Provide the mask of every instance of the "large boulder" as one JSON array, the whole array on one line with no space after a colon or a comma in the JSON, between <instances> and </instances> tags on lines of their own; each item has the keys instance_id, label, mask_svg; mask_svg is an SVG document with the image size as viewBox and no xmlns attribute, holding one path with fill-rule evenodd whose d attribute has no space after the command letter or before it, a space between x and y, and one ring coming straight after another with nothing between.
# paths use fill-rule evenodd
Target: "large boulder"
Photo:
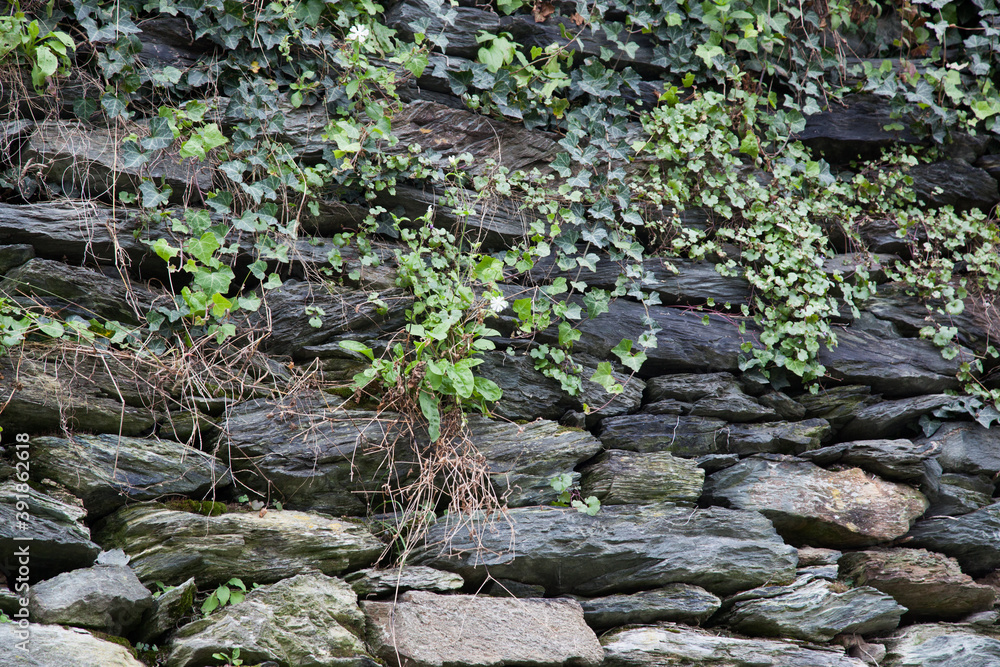
<instances>
[{"instance_id":1,"label":"large boulder","mask_svg":"<svg viewBox=\"0 0 1000 667\"><path fill-rule=\"evenodd\" d=\"M1 623L0 628L0 663L15 667L144 667L143 663L136 659L130 651L122 645L97 638L86 630L52 625L32 624L30 628L23 628L14 623Z\"/></svg>"},{"instance_id":2,"label":"large boulder","mask_svg":"<svg viewBox=\"0 0 1000 667\"><path fill-rule=\"evenodd\" d=\"M92 520L98 519L131 501L145 501L172 494L203 496L215 489L232 485L228 472L212 455L174 441L155 438L136 438L105 435L77 435L69 438L39 437L32 440L32 472L36 479L48 478L57 482L81 498Z\"/></svg>"},{"instance_id":3,"label":"large boulder","mask_svg":"<svg viewBox=\"0 0 1000 667\"><path fill-rule=\"evenodd\" d=\"M30 590L29 605L32 621L39 623L77 626L117 635L126 635L139 624L145 613L153 607L153 597L129 567L120 565L99 565L94 567L67 572L34 585Z\"/></svg>"},{"instance_id":4,"label":"large boulder","mask_svg":"<svg viewBox=\"0 0 1000 667\"><path fill-rule=\"evenodd\" d=\"M606 658L602 667L738 667L866 667L866 663L846 656L842 648L836 647L827 648L777 640L751 639L723 635L674 623L663 623L655 626L632 626L612 631L602 636Z\"/></svg>"},{"instance_id":5,"label":"large boulder","mask_svg":"<svg viewBox=\"0 0 1000 667\"><path fill-rule=\"evenodd\" d=\"M474 531L440 522L430 528L426 546L414 553L414 561L461 574L469 582L483 581L486 576L545 586L547 594L573 593L591 596L648 589L671 583L696 584L716 594L727 594L765 584L793 581L797 558L795 550L781 541L768 520L757 513L714 508L696 509L667 505L609 506L592 517L572 509L548 508L517 508L508 513L510 525L498 520L492 525L476 525Z\"/></svg>"},{"instance_id":6,"label":"large boulder","mask_svg":"<svg viewBox=\"0 0 1000 667\"><path fill-rule=\"evenodd\" d=\"M461 595L442 596L427 592L408 592L394 602L362 602L368 625L368 638L373 650L386 664L402 667L498 667L514 664L557 667L567 664L595 667L602 664L603 651L593 631L584 623L583 610L575 600L499 598Z\"/></svg>"},{"instance_id":7,"label":"large boulder","mask_svg":"<svg viewBox=\"0 0 1000 667\"><path fill-rule=\"evenodd\" d=\"M371 565L385 547L360 522L350 519L334 519L322 515L291 511L234 513L212 516L172 510L155 503L145 503L121 509L101 522L96 531L97 539L107 548L122 548L131 558L131 565L140 580L147 583L161 581L169 585L176 585L193 576L203 585L221 584L237 574L248 582L268 583L310 571L334 574Z\"/></svg>"},{"instance_id":8,"label":"large boulder","mask_svg":"<svg viewBox=\"0 0 1000 667\"><path fill-rule=\"evenodd\" d=\"M743 634L762 636L791 638L824 643L839 634L858 634L867 635L891 631L896 628L906 608L899 605L892 597L866 586L844 590L840 583L805 574L790 586L770 586L741 593L726 601L726 612L717 617L718 621Z\"/></svg>"},{"instance_id":9,"label":"large boulder","mask_svg":"<svg viewBox=\"0 0 1000 667\"><path fill-rule=\"evenodd\" d=\"M268 661L301 667L376 667L363 642L365 621L357 604L357 596L348 584L339 579L313 573L294 576L268 586L263 586L250 591L242 602L227 606L207 617L184 626L172 638L166 663L168 667L197 667L211 663L213 654L240 649L240 657L247 665Z\"/></svg>"},{"instance_id":10,"label":"large boulder","mask_svg":"<svg viewBox=\"0 0 1000 667\"><path fill-rule=\"evenodd\" d=\"M911 616L946 620L959 618L992 608L996 595L992 587L976 583L967 575L962 573L957 561L946 556L921 549L908 548L852 552L843 555L838 562L841 577L856 586L870 586L890 595L907 608Z\"/></svg>"},{"instance_id":11,"label":"large boulder","mask_svg":"<svg viewBox=\"0 0 1000 667\"><path fill-rule=\"evenodd\" d=\"M927 498L911 487L870 477L857 467L835 472L825 470L813 464L789 457L760 456L749 458L710 476L705 485L705 497L713 502L747 510L757 510L772 520L779 533L792 544L824 547L867 546L897 538L908 532L911 522L922 514L928 505Z\"/></svg>"}]
</instances>

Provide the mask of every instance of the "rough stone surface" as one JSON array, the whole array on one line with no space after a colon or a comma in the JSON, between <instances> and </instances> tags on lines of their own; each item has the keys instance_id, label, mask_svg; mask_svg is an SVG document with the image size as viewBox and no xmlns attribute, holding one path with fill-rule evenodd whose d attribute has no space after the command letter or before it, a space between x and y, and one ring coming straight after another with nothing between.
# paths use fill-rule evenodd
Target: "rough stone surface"
<instances>
[{"instance_id":1,"label":"rough stone surface","mask_svg":"<svg viewBox=\"0 0 1000 667\"><path fill-rule=\"evenodd\" d=\"M107 548L122 548L131 558L131 566L141 581L148 582L160 581L175 586L193 575L203 586L226 582L237 573L250 582L267 583L313 570L333 574L370 565L382 551L383 545L359 522L349 519L334 519L317 514L291 511L269 511L261 517L257 512L224 514L216 517L171 510L152 502L121 509L101 522L96 532L98 540Z\"/></svg>"},{"instance_id":2,"label":"rough stone surface","mask_svg":"<svg viewBox=\"0 0 1000 667\"><path fill-rule=\"evenodd\" d=\"M928 505L926 498L912 487L871 478L859 469L853 468L835 472L827 471L811 463L783 457L752 457L710 476L705 485L707 499L742 509L757 510L772 520L779 533L792 544L826 547L865 546L894 539L905 534L913 520L924 512Z\"/></svg>"},{"instance_id":3,"label":"rough stone surface","mask_svg":"<svg viewBox=\"0 0 1000 667\"><path fill-rule=\"evenodd\" d=\"M35 133L30 137L26 158L43 165L46 178L61 185L65 192L76 192L109 202L115 201L117 192L124 191L138 193L142 175L164 182L173 189L172 202L183 203L194 195L212 190L212 178L207 166L192 159L184 159L174 156L143 167L141 175L138 168L128 166L120 150L121 141L108 130L68 121L48 121L37 124Z\"/></svg>"},{"instance_id":4,"label":"rough stone surface","mask_svg":"<svg viewBox=\"0 0 1000 667\"><path fill-rule=\"evenodd\" d=\"M881 339L869 333L848 329L838 333L838 346L831 351L822 345L819 354L819 361L826 366L832 378L850 384L862 384L870 386L872 391L892 397L939 393L949 389L959 389L957 377L960 359L972 359L972 352L963 348L955 359L945 360L932 342L913 338L899 339Z\"/></svg>"},{"instance_id":5,"label":"rough stone surface","mask_svg":"<svg viewBox=\"0 0 1000 667\"><path fill-rule=\"evenodd\" d=\"M1000 663L1000 632L995 628L984 628L975 625L925 624L911 626L900 630L884 640L888 650L885 661L881 664L885 667L994 667Z\"/></svg>"},{"instance_id":6,"label":"rough stone surface","mask_svg":"<svg viewBox=\"0 0 1000 667\"><path fill-rule=\"evenodd\" d=\"M95 637L86 630L52 625L33 624L24 637L19 634L20 628L14 623L2 623L0 627L0 664L16 667L144 667L143 663L136 659L129 650L118 644ZM27 640L27 651L21 649L21 642Z\"/></svg>"},{"instance_id":7,"label":"rough stone surface","mask_svg":"<svg viewBox=\"0 0 1000 667\"><path fill-rule=\"evenodd\" d=\"M738 632L749 635L793 638L824 643L839 634L871 634L888 632L896 628L906 608L901 606L890 596L866 586L844 590L841 584L806 574L790 586L771 586L741 593L726 601L726 610L718 620Z\"/></svg>"},{"instance_id":8,"label":"rough stone surface","mask_svg":"<svg viewBox=\"0 0 1000 667\"><path fill-rule=\"evenodd\" d=\"M907 546L918 547L945 554L958 560L964 572L974 577L981 576L1000 566L1000 513L1000 503L995 503L986 507L964 515L955 517L933 518L921 521L915 524L908 535Z\"/></svg>"},{"instance_id":9,"label":"rough stone surface","mask_svg":"<svg viewBox=\"0 0 1000 667\"><path fill-rule=\"evenodd\" d=\"M15 556L26 543L17 539L30 538L31 573L34 577L41 578L92 565L102 549L90 539L90 531L82 524L87 512L79 507L61 502L23 484L7 481L0 484L0 562L13 563L18 560ZM18 501L26 503L32 521L19 526L17 521Z\"/></svg>"},{"instance_id":10,"label":"rough stone surface","mask_svg":"<svg viewBox=\"0 0 1000 667\"><path fill-rule=\"evenodd\" d=\"M364 621L354 591L342 580L317 574L302 574L248 592L243 602L226 607L207 618L190 623L179 630L172 641L166 665L170 667L190 667L213 664L212 654L240 648L240 657L247 666L270 660L280 664L304 667L376 667L363 643Z\"/></svg>"},{"instance_id":11,"label":"rough stone surface","mask_svg":"<svg viewBox=\"0 0 1000 667\"><path fill-rule=\"evenodd\" d=\"M811 419L798 422L784 422L729 424L722 420L696 416L640 413L604 419L599 437L606 447L639 452L665 451L681 457L691 458L722 453L749 455L757 453L795 453L817 448L821 442L830 432L829 424L824 419Z\"/></svg>"},{"instance_id":12,"label":"rough stone surface","mask_svg":"<svg viewBox=\"0 0 1000 667\"><path fill-rule=\"evenodd\" d=\"M665 621L674 621L697 625L704 621L719 609L721 602L719 598L699 587L685 584L672 584L662 588L625 595L614 595L596 598L577 598L583 608L586 622L597 631L630 624L644 624Z\"/></svg>"},{"instance_id":13,"label":"rough stone surface","mask_svg":"<svg viewBox=\"0 0 1000 667\"><path fill-rule=\"evenodd\" d=\"M39 258L35 258L8 273L0 282L0 293L13 297L25 297L32 302L37 302L52 308L64 318L73 315L89 320L95 318L100 321L115 320L128 324L138 324L146 312L152 310L156 296L140 284L135 284L128 288L120 279L116 280L94 270L82 267L72 267L62 262Z\"/></svg>"},{"instance_id":14,"label":"rough stone surface","mask_svg":"<svg viewBox=\"0 0 1000 667\"><path fill-rule=\"evenodd\" d=\"M528 420L539 418L557 420L570 410L582 410L584 402L596 410L589 420L620 415L637 410L642 400L644 382L636 378L629 379L629 372L613 371L612 375L624 388L621 394L611 395L596 383L585 382L581 393L577 396L571 396L561 388L559 381L545 376L534 368L534 361L522 353L512 355L507 351L484 357L484 363L477 367L477 373L497 383L503 391L503 399L495 404L493 411L500 418L513 421ZM589 362L585 355L574 356L583 367L583 377L592 376L598 364Z\"/></svg>"},{"instance_id":15,"label":"rough stone surface","mask_svg":"<svg viewBox=\"0 0 1000 667\"><path fill-rule=\"evenodd\" d=\"M678 458L666 452L638 453L621 450L611 450L603 453L593 462L582 469L581 489L584 497L595 495L603 505L664 502L695 503L701 494L705 473L694 461Z\"/></svg>"},{"instance_id":16,"label":"rough stone surface","mask_svg":"<svg viewBox=\"0 0 1000 667\"><path fill-rule=\"evenodd\" d=\"M997 593L992 587L975 583L969 576L961 572L957 560L921 549L890 549L886 550L862 551L845 554L839 561L840 576L856 586L870 586L890 595L907 609L912 616L945 620L955 619L992 608Z\"/></svg>"},{"instance_id":17,"label":"rough stone surface","mask_svg":"<svg viewBox=\"0 0 1000 667\"><path fill-rule=\"evenodd\" d=\"M862 408L855 413L855 417L842 430L838 436L844 439L881 439L902 437L912 435L918 432L916 426L920 417L938 408L955 403L955 397L942 394L935 394L880 402Z\"/></svg>"},{"instance_id":18,"label":"rough stone surface","mask_svg":"<svg viewBox=\"0 0 1000 667\"><path fill-rule=\"evenodd\" d=\"M827 466L834 463L850 466L856 466L886 479L904 481L919 479L925 472L924 462L938 453L938 447L928 443L915 443L907 439L898 439L892 440L879 439L846 442L801 453L800 457L822 466Z\"/></svg>"},{"instance_id":19,"label":"rough stone surface","mask_svg":"<svg viewBox=\"0 0 1000 667\"><path fill-rule=\"evenodd\" d=\"M551 504L559 497L549 483L552 478L567 472L572 473L574 483L579 482L580 474L574 471L576 466L598 454L602 443L585 430L565 427L551 421L539 420L520 425L471 416L469 422L473 444L486 459L491 470L491 479L498 494L505 495L509 507Z\"/></svg>"},{"instance_id":20,"label":"rough stone surface","mask_svg":"<svg viewBox=\"0 0 1000 667\"><path fill-rule=\"evenodd\" d=\"M957 516L970 513L995 503L993 496L995 488L993 478L985 475L965 475L953 473L941 473L935 484L926 490L926 494L932 505L924 515L928 518L939 516Z\"/></svg>"},{"instance_id":21,"label":"rough stone surface","mask_svg":"<svg viewBox=\"0 0 1000 667\"><path fill-rule=\"evenodd\" d=\"M602 663L603 651L594 633L584 622L583 611L578 603L572 600L497 598L460 595L441 596L426 592L411 592L403 595L398 602L362 602L368 625L368 639L375 653L388 664L411 667L497 667L513 664L548 666L574 664L583 667L596 667Z\"/></svg>"},{"instance_id":22,"label":"rough stone surface","mask_svg":"<svg viewBox=\"0 0 1000 667\"><path fill-rule=\"evenodd\" d=\"M149 410L128 404L115 392L109 392L91 373L94 360L87 360L70 367L56 360L37 359L22 355L0 356L0 376L14 388L5 398L0 414L5 428L15 432L42 433L59 432L64 421L70 429L75 430L136 436L150 432L156 425L155 415ZM126 384L123 378L119 386Z\"/></svg>"},{"instance_id":23,"label":"rough stone surface","mask_svg":"<svg viewBox=\"0 0 1000 667\"><path fill-rule=\"evenodd\" d=\"M1000 472L1000 425L995 424L989 430L974 422L949 422L944 424L930 437L925 440L927 444L935 446L939 449L938 461L945 472L993 476Z\"/></svg>"},{"instance_id":24,"label":"rough stone surface","mask_svg":"<svg viewBox=\"0 0 1000 667\"><path fill-rule=\"evenodd\" d=\"M389 413L378 416L374 412L342 409L342 400L320 391L283 400L255 399L236 406L230 413L227 428L230 440L230 461L239 481L271 501L279 501L290 509L307 509L338 515L364 515L367 510L365 493L380 488L392 475L386 467L383 447L401 437L398 430L399 416Z\"/></svg>"},{"instance_id":25,"label":"rough stone surface","mask_svg":"<svg viewBox=\"0 0 1000 667\"><path fill-rule=\"evenodd\" d=\"M911 167L909 173L913 179L913 188L917 198L932 207L952 206L958 210L965 210L976 208L983 212L991 211L999 198L997 181L984 170L972 166L964 160L953 159L929 164L921 164Z\"/></svg>"},{"instance_id":26,"label":"rough stone surface","mask_svg":"<svg viewBox=\"0 0 1000 667\"><path fill-rule=\"evenodd\" d=\"M141 625L136 631L136 641L153 644L165 634L174 629L182 618L190 613L197 593L197 588L194 577L154 598L153 607L146 615Z\"/></svg>"},{"instance_id":27,"label":"rough stone surface","mask_svg":"<svg viewBox=\"0 0 1000 667\"><path fill-rule=\"evenodd\" d=\"M37 584L31 588L29 608L33 622L48 624L62 624L97 630L114 635L124 635L136 627L144 615L154 605L152 596L128 566L99 566L67 572Z\"/></svg>"},{"instance_id":28,"label":"rough stone surface","mask_svg":"<svg viewBox=\"0 0 1000 667\"><path fill-rule=\"evenodd\" d=\"M794 399L805 408L805 416L812 418L824 418L830 423L832 427L838 430L855 417L858 410L877 401L871 394L871 387L859 385L833 386L827 389L820 389L816 394L806 393Z\"/></svg>"},{"instance_id":29,"label":"rough stone surface","mask_svg":"<svg viewBox=\"0 0 1000 667\"><path fill-rule=\"evenodd\" d=\"M101 518L130 501L145 501L169 494L177 494L201 497L215 488L223 488L232 484L226 470L209 454L173 441L154 438L130 438L106 434L97 436L77 435L71 438L41 437L33 439L32 471L37 479L48 478L54 480L81 498L92 520Z\"/></svg>"},{"instance_id":30,"label":"rough stone surface","mask_svg":"<svg viewBox=\"0 0 1000 667\"><path fill-rule=\"evenodd\" d=\"M603 667L865 667L865 662L847 657L841 648L809 647L790 642L732 637L681 625L664 623L654 626L630 627L612 631L602 636L606 658Z\"/></svg>"},{"instance_id":31,"label":"rough stone surface","mask_svg":"<svg viewBox=\"0 0 1000 667\"><path fill-rule=\"evenodd\" d=\"M385 569L369 568L348 574L345 579L360 598L377 597L413 590L420 590L441 593L447 593L459 590L463 587L464 581L460 575L423 566L409 565L404 567Z\"/></svg>"},{"instance_id":32,"label":"rough stone surface","mask_svg":"<svg viewBox=\"0 0 1000 667\"><path fill-rule=\"evenodd\" d=\"M486 574L525 583L543 585L549 595L568 593L592 596L649 589L671 583L696 584L716 594L728 594L770 582L781 583L792 581L797 560L795 550L781 541L768 520L757 513L713 508L701 510L666 505L648 506L608 506L592 517L572 509L548 508L520 508L509 511L512 529L500 520L491 527L482 526L473 538L465 528L456 532L441 521L429 530L428 545L415 554L415 562L459 573L469 582L482 581ZM451 554L442 551L441 543L451 532ZM480 542L485 549L478 555L468 552Z\"/></svg>"}]
</instances>

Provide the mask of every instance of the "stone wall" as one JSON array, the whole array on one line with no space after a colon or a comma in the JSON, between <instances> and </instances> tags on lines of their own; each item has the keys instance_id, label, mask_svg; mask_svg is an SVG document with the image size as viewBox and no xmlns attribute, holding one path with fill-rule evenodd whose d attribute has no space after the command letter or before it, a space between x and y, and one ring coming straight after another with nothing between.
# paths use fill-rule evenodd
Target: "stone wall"
<instances>
[{"instance_id":1,"label":"stone wall","mask_svg":"<svg viewBox=\"0 0 1000 667\"><path fill-rule=\"evenodd\" d=\"M740 345L755 338L752 325L742 334L733 318L690 312L710 299L744 304L751 297L745 280L721 276L710 262L679 261L676 276L652 258L646 262L663 305L649 313L662 331L641 372L614 398L595 385L573 398L536 370L517 341L501 337L480 370L505 391L492 419L470 418L471 436L509 510L497 517L440 517L401 569L390 567L392 515L380 494L386 483L401 487L416 473L401 455L388 467L379 445L391 439L403 453L418 447L393 413L377 413L304 382L280 396L258 388L239 398L170 392L177 370L106 349L30 344L0 359L0 418L4 439L0 483L0 562L9 588L16 586L19 538L30 537L30 596L0 589L0 611L31 615L30 658L18 652L19 625L0 623L0 665L138 666L134 645L148 664L193 667L236 661L293 667L338 665L479 666L521 665L964 666L1000 665L1000 498L1000 426L976 423L956 391L958 366L1000 334L988 307L954 317L963 351L951 361L917 334L928 314L920 300L885 279L859 315L844 314L838 345L820 358L830 373L817 393L739 372ZM130 183L108 136L66 120L4 123L9 158L42 165L45 177L88 199L0 203L0 293L19 303L40 302L66 317L137 322L165 296L166 266L137 236L141 224L132 211L107 205L108 183ZM407 296L393 291L393 263L359 268L364 286L381 286L388 309L379 312L355 284L329 288L315 278L332 245L331 232L360 211L341 206L311 220L316 238L294 240L283 286L267 295L267 317L243 323L260 332L257 387L293 385L294 368L314 364L330 378L349 378L363 366L338 345L346 339L378 346L402 328ZM554 138L468 112L428 75L411 89L395 127L401 149L430 135L444 148L523 169L553 158ZM964 152L915 173L916 187L933 204L991 208L998 199L987 143L969 140ZM911 138L882 130L887 111L864 97L812 119L802 138L833 161ZM639 336L644 308L622 297L606 315L583 323L574 352L587 368L609 359L618 340ZM843 253L827 260L826 271L848 275L860 264L873 272L908 249L874 223L862 231L878 255ZM284 129L295 146L322 146L323 109L290 110ZM518 212L501 208L480 218L485 239L496 249L526 233ZM558 506L552 479L567 472L579 492L602 503L595 516ZM436 194L401 187L378 203L420 213ZM167 164L157 173L180 193L201 176ZM31 466L19 468L14 436L27 433ZM592 282L613 284L618 273L603 259ZM222 607L203 618L197 607L213 590ZM310 326L306 304L322 309L321 327ZM153 46L172 35L153 31L141 38ZM389 259L394 241L383 237L377 249ZM509 310L497 316L500 330L512 329ZM419 11L420 3L403 3L396 12ZM149 239L173 232L142 228Z\"/></svg>"}]
</instances>

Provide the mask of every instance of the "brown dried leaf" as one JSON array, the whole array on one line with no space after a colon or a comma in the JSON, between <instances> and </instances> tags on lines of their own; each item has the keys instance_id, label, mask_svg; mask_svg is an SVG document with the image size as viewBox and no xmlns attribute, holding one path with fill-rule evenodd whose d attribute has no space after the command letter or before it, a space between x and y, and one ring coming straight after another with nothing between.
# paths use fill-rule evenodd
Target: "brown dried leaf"
<instances>
[{"instance_id":1,"label":"brown dried leaf","mask_svg":"<svg viewBox=\"0 0 1000 667\"><path fill-rule=\"evenodd\" d=\"M532 12L535 22L540 23L545 22L546 19L555 12L555 7L548 2L536 0Z\"/></svg>"},{"instance_id":2,"label":"brown dried leaf","mask_svg":"<svg viewBox=\"0 0 1000 667\"><path fill-rule=\"evenodd\" d=\"M586 23L586 19L581 15L577 12L574 12L574 14L570 16L570 19L575 25L580 26L584 25Z\"/></svg>"}]
</instances>

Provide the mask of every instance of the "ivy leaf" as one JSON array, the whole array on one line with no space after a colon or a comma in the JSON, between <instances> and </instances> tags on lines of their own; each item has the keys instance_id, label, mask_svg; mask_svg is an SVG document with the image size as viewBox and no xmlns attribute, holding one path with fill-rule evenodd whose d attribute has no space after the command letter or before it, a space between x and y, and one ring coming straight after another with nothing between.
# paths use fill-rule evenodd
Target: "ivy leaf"
<instances>
[{"instance_id":1,"label":"ivy leaf","mask_svg":"<svg viewBox=\"0 0 1000 667\"><path fill-rule=\"evenodd\" d=\"M195 282L206 294L213 295L219 293L224 293L229 290L231 283L235 276L229 267L224 267L216 271L206 270L198 271L195 275Z\"/></svg>"},{"instance_id":2,"label":"ivy leaf","mask_svg":"<svg viewBox=\"0 0 1000 667\"><path fill-rule=\"evenodd\" d=\"M141 183L139 189L142 196L142 206L145 208L155 208L167 203L172 193L172 189L168 186L164 186L163 190L158 190L152 181L146 180Z\"/></svg>"},{"instance_id":3,"label":"ivy leaf","mask_svg":"<svg viewBox=\"0 0 1000 667\"><path fill-rule=\"evenodd\" d=\"M149 124L150 136L142 139L141 142L142 147L147 150L159 150L168 148L173 142L175 137L170 127L169 119L157 116L150 119Z\"/></svg>"},{"instance_id":4,"label":"ivy leaf","mask_svg":"<svg viewBox=\"0 0 1000 667\"><path fill-rule=\"evenodd\" d=\"M614 394L618 394L623 391L623 387L615 379L612 374L612 368L610 362L600 362L597 368L589 380L600 385L609 393Z\"/></svg>"}]
</instances>

